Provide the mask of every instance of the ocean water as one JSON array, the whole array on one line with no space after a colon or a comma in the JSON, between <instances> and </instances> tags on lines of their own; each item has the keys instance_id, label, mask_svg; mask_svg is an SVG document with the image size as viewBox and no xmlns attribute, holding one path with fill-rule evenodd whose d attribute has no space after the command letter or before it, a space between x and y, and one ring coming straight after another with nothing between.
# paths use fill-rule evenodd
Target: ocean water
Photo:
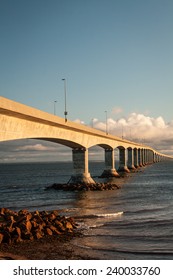
<instances>
[{"instance_id":1,"label":"ocean water","mask_svg":"<svg viewBox=\"0 0 173 280\"><path fill-rule=\"evenodd\" d=\"M38 210L48 210L59 209L63 215L70 216L74 216L83 230L84 236L75 241L78 246L97 252L101 256L110 259L118 258L133 259L173 259L173 161L167 161L146 166L140 169L140 172L132 173L125 180L123 186L119 189L111 191L95 192L65 192L61 190L46 190L46 187L56 182L63 183L69 180L73 170L72 163L68 162L7 164L0 164L0 207L6 207L17 211L24 208L31 211ZM104 163L100 162L90 162L90 173L97 181L104 168Z\"/></svg>"}]
</instances>

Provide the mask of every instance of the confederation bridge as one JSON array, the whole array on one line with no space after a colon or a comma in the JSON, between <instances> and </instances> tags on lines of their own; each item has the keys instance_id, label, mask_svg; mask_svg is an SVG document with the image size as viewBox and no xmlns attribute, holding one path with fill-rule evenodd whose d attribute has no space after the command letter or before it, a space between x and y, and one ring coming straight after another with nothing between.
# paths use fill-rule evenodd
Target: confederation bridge
<instances>
[{"instance_id":1,"label":"confederation bridge","mask_svg":"<svg viewBox=\"0 0 173 280\"><path fill-rule=\"evenodd\" d=\"M21 139L38 139L58 143L70 147L72 150L72 155L74 171L71 178L71 182L79 182L92 183L94 182L89 172L88 153L89 148L95 146L99 146L103 148L105 153L105 167L102 174L103 177L114 177L119 176L119 172L129 172L141 166L154 163L170 157L160 153L150 147L143 144L137 143L108 134L96 129L70 121L66 121L62 118L27 106L2 97L0 97L0 141L5 141ZM117 171L115 168L115 159L114 155L115 149L119 149L119 167Z\"/></svg>"}]
</instances>

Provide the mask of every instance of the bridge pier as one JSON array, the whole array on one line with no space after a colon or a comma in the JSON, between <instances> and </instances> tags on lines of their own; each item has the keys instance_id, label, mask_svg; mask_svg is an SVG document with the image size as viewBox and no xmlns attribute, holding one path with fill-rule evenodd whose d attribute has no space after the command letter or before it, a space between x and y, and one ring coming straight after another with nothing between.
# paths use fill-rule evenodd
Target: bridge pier
<instances>
[{"instance_id":1,"label":"bridge pier","mask_svg":"<svg viewBox=\"0 0 173 280\"><path fill-rule=\"evenodd\" d=\"M148 150L149 158L149 163L152 164L154 163L154 153L150 150Z\"/></svg>"},{"instance_id":2,"label":"bridge pier","mask_svg":"<svg viewBox=\"0 0 173 280\"><path fill-rule=\"evenodd\" d=\"M134 165L134 150L132 148L128 148L128 169L131 170L135 170L136 169Z\"/></svg>"},{"instance_id":3,"label":"bridge pier","mask_svg":"<svg viewBox=\"0 0 173 280\"><path fill-rule=\"evenodd\" d=\"M147 160L146 153L146 149L143 149L142 152L142 162L143 166L147 165Z\"/></svg>"},{"instance_id":4,"label":"bridge pier","mask_svg":"<svg viewBox=\"0 0 173 280\"><path fill-rule=\"evenodd\" d=\"M125 172L129 173L130 171L127 166L127 150L125 148L121 147L119 149L119 165L118 172Z\"/></svg>"},{"instance_id":5,"label":"bridge pier","mask_svg":"<svg viewBox=\"0 0 173 280\"><path fill-rule=\"evenodd\" d=\"M73 166L74 170L74 174L72 175L70 180L69 183L83 183L88 184L95 183L90 174L88 168L88 149L82 148L76 148L72 150Z\"/></svg>"},{"instance_id":6,"label":"bridge pier","mask_svg":"<svg viewBox=\"0 0 173 280\"><path fill-rule=\"evenodd\" d=\"M138 149L138 163L141 168L143 166L142 157L142 150L140 149Z\"/></svg>"},{"instance_id":7,"label":"bridge pier","mask_svg":"<svg viewBox=\"0 0 173 280\"><path fill-rule=\"evenodd\" d=\"M153 162L156 163L157 161L157 157L156 153L153 153Z\"/></svg>"},{"instance_id":8,"label":"bridge pier","mask_svg":"<svg viewBox=\"0 0 173 280\"><path fill-rule=\"evenodd\" d=\"M138 168L139 167L138 154L138 150L136 147L134 150L134 164L135 168Z\"/></svg>"},{"instance_id":9,"label":"bridge pier","mask_svg":"<svg viewBox=\"0 0 173 280\"><path fill-rule=\"evenodd\" d=\"M110 148L111 149L105 149L105 169L102 174L101 176L102 178L113 177L120 177L115 168L115 167L114 150Z\"/></svg>"}]
</instances>

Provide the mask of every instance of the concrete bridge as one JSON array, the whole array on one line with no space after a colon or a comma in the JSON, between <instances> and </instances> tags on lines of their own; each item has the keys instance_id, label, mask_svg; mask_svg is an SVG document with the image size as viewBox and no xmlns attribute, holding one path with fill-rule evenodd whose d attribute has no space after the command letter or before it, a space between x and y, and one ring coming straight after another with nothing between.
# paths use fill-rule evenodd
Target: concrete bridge
<instances>
[{"instance_id":1,"label":"concrete bridge","mask_svg":"<svg viewBox=\"0 0 173 280\"><path fill-rule=\"evenodd\" d=\"M6 141L20 139L39 139L58 143L70 147L72 150L72 154L74 170L74 174L72 174L71 182L81 182L93 183L93 180L90 175L88 165L88 149L97 145L103 148L105 152L105 167L102 176L119 176L118 172L131 172L129 171L144 165L154 163L170 157L162 154L150 147L137 143L126 140L80 124L77 124L71 121L66 121L62 118L27 106L2 97L0 97L0 141ZM115 165L114 152L117 147L119 151L119 169L115 170Z\"/></svg>"}]
</instances>

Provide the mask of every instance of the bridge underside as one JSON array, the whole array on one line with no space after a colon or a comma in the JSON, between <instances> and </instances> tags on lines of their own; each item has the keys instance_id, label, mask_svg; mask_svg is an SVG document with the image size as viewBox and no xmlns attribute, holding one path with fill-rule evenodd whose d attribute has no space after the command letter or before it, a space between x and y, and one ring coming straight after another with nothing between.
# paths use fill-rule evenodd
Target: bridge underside
<instances>
[{"instance_id":1,"label":"bridge underside","mask_svg":"<svg viewBox=\"0 0 173 280\"><path fill-rule=\"evenodd\" d=\"M4 98L0 96L0 141L16 140L23 139L38 139L61 144L71 148L74 168L74 173L72 177L72 181L81 181L90 183L94 182L90 175L88 167L88 149L94 146L99 146L103 148L105 152L105 169L102 175L105 176L119 176L115 168L115 159L114 152L117 147L119 151L119 172L128 172L133 169L146 164L160 161L163 156L155 151L151 148L143 146L141 144L128 141L83 125L80 125L70 121L64 122L64 119L29 107Z\"/></svg>"},{"instance_id":2,"label":"bridge underside","mask_svg":"<svg viewBox=\"0 0 173 280\"><path fill-rule=\"evenodd\" d=\"M162 157L158 157L152 150L146 149L140 149L136 148L132 149L131 147L127 148L127 149L122 146L118 146L114 149L107 145L98 144L104 150L105 156L105 167L101 175L102 178L119 177L122 172L129 172L147 164L149 164L160 161ZM89 149L75 142L63 139L57 139L45 137L43 138L39 137L31 139L36 140L41 140L55 143L63 145L68 147L72 149L72 155L73 165L74 171L71 177L70 183L84 183L91 184L95 183L90 174L89 169ZM118 157L119 167L116 171L115 164L115 150L119 152L119 159Z\"/></svg>"},{"instance_id":3,"label":"bridge underside","mask_svg":"<svg viewBox=\"0 0 173 280\"><path fill-rule=\"evenodd\" d=\"M81 145L77 143L64 139L60 139L46 138L31 138L33 139L42 140L55 143L63 145L69 147L73 149L79 148L83 149L81 148L86 148Z\"/></svg>"}]
</instances>

